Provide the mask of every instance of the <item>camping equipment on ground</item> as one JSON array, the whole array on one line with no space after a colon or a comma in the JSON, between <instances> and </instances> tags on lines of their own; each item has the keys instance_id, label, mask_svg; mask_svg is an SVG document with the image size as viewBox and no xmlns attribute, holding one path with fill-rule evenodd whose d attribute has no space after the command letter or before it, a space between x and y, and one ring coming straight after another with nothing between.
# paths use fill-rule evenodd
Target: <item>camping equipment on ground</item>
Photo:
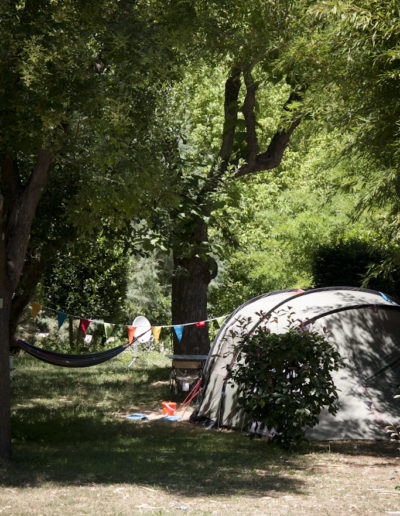
<instances>
[{"instance_id":1,"label":"camping equipment on ground","mask_svg":"<svg viewBox=\"0 0 400 516\"><path fill-rule=\"evenodd\" d=\"M252 332L261 324L264 314L272 314L266 325L274 333L284 333L289 329L288 312L293 320L298 320L299 327L317 331L336 347L342 357L342 364L337 372L333 372L332 376L338 390L340 407L335 417L324 410L320 413L319 424L306 432L308 437L321 440L344 439L386 439L384 427L399 418L399 405L394 396L399 393L400 375L400 307L397 301L380 292L352 287L329 287L306 291L293 289L271 292L248 301L235 310L225 321L215 339L203 371L204 379L199 406L192 416L192 420L212 427L247 428L253 422L245 421L244 413L237 402L238 388L228 377L228 370L235 366L234 348L244 331ZM245 330L242 325L243 319L249 319Z\"/></svg>"},{"instance_id":2,"label":"camping equipment on ground","mask_svg":"<svg viewBox=\"0 0 400 516\"><path fill-rule=\"evenodd\" d=\"M146 414L140 413L135 413L129 416L126 416L126 419L130 420L143 421L148 421L149 419L149 418Z\"/></svg>"},{"instance_id":3,"label":"camping equipment on ground","mask_svg":"<svg viewBox=\"0 0 400 516\"><path fill-rule=\"evenodd\" d=\"M168 358L172 359L172 369L170 375L170 388L172 393L176 394L180 391L185 392L189 392L200 377L204 364L207 359L208 355L167 355Z\"/></svg>"},{"instance_id":4,"label":"camping equipment on ground","mask_svg":"<svg viewBox=\"0 0 400 516\"><path fill-rule=\"evenodd\" d=\"M164 402L166 401L162 402L162 406L164 415L168 415L171 416L175 414L176 406L176 402Z\"/></svg>"}]
</instances>

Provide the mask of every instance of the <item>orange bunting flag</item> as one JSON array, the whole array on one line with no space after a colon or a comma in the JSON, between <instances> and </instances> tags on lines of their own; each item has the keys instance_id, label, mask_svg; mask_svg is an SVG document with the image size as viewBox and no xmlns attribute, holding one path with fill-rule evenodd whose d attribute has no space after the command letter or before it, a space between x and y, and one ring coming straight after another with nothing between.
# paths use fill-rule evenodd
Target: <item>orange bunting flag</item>
<instances>
[{"instance_id":1,"label":"orange bunting flag","mask_svg":"<svg viewBox=\"0 0 400 516\"><path fill-rule=\"evenodd\" d=\"M157 343L158 345L160 335L162 328L163 327L158 326L156 327L152 327L152 333L154 337L156 345Z\"/></svg>"},{"instance_id":2,"label":"orange bunting flag","mask_svg":"<svg viewBox=\"0 0 400 516\"><path fill-rule=\"evenodd\" d=\"M196 327L204 327L206 325L206 321L198 321L200 322L196 322Z\"/></svg>"},{"instance_id":3,"label":"orange bunting flag","mask_svg":"<svg viewBox=\"0 0 400 516\"><path fill-rule=\"evenodd\" d=\"M35 319L40 311L42 310L43 306L40 304L33 302L31 306L32 310L32 318Z\"/></svg>"},{"instance_id":4,"label":"orange bunting flag","mask_svg":"<svg viewBox=\"0 0 400 516\"><path fill-rule=\"evenodd\" d=\"M127 326L128 336L128 340L130 345L133 342L135 333L136 331L136 327L134 326Z\"/></svg>"},{"instance_id":5,"label":"orange bunting flag","mask_svg":"<svg viewBox=\"0 0 400 516\"><path fill-rule=\"evenodd\" d=\"M81 320L80 318L80 327L82 331L83 335L85 335L89 326L91 322L91 320L82 318Z\"/></svg>"}]
</instances>

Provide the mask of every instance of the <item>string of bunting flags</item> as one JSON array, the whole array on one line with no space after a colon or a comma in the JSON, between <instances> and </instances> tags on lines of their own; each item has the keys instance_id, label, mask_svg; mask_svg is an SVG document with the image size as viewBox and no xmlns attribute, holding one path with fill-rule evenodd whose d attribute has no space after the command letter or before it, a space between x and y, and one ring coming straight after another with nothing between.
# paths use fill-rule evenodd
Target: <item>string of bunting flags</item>
<instances>
[{"instance_id":1,"label":"string of bunting flags","mask_svg":"<svg viewBox=\"0 0 400 516\"><path fill-rule=\"evenodd\" d=\"M81 317L69 314L43 305L33 301L31 304L32 315L33 321L42 310L47 310L57 314L58 328L60 330L67 318L78 319L80 320L79 326L84 336L91 324L103 325L105 337L110 338L116 325L120 327L125 326L127 330L129 344L133 342L135 334L137 328L135 326L111 323L107 323L101 320L91 319ZM207 323L214 322L220 327L228 315L221 316L200 321L180 324L178 325L160 325L151 327L152 334L157 345L162 329L167 328L172 328L180 342L182 338L183 332L185 326L189 326L204 327Z\"/></svg>"}]
</instances>

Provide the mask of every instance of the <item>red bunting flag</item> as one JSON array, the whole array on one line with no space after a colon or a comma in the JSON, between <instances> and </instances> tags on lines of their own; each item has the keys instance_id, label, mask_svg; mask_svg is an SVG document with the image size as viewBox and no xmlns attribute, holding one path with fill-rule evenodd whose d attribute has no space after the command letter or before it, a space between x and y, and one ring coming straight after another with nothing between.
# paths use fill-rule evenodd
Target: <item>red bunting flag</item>
<instances>
[{"instance_id":1,"label":"red bunting flag","mask_svg":"<svg viewBox=\"0 0 400 516\"><path fill-rule=\"evenodd\" d=\"M82 331L83 335L85 335L88 328L91 322L91 320L87 319L80 319L80 327Z\"/></svg>"},{"instance_id":2,"label":"red bunting flag","mask_svg":"<svg viewBox=\"0 0 400 516\"><path fill-rule=\"evenodd\" d=\"M296 294L304 293L304 290L300 289L297 289Z\"/></svg>"},{"instance_id":3,"label":"red bunting flag","mask_svg":"<svg viewBox=\"0 0 400 516\"><path fill-rule=\"evenodd\" d=\"M135 333L136 331L136 327L134 326L127 326L128 336L128 340L130 345L133 342Z\"/></svg>"},{"instance_id":4,"label":"red bunting flag","mask_svg":"<svg viewBox=\"0 0 400 516\"><path fill-rule=\"evenodd\" d=\"M206 325L206 321L198 321L200 322L196 322L196 326L199 327L204 327Z\"/></svg>"}]
</instances>

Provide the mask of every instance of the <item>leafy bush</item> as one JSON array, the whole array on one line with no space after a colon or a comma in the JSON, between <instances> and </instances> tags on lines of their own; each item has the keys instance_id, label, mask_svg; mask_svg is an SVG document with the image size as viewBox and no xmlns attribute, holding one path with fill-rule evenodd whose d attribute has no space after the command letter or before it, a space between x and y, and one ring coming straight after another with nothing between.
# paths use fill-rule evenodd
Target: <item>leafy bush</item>
<instances>
[{"instance_id":1,"label":"leafy bush","mask_svg":"<svg viewBox=\"0 0 400 516\"><path fill-rule=\"evenodd\" d=\"M236 348L237 363L228 374L239 386L239 402L251 422L260 422L266 425L269 430L275 429L274 440L284 447L288 447L304 438L305 427L311 427L318 423L318 416L325 405L331 414L335 414L338 408L337 401L338 395L330 373L338 368L340 357L337 351L318 333L292 328L285 334L273 334L263 323L253 334L246 333Z\"/></svg>"},{"instance_id":2,"label":"leafy bush","mask_svg":"<svg viewBox=\"0 0 400 516\"><path fill-rule=\"evenodd\" d=\"M398 271L393 269L387 275L383 269L377 268L390 258L390 251L381 248L371 243L353 238L347 241L340 241L319 246L313 255L312 264L313 280L315 287L336 286L354 286L358 287L365 286L372 289L384 292L387 294L397 296L400 288L400 275Z\"/></svg>"}]
</instances>

